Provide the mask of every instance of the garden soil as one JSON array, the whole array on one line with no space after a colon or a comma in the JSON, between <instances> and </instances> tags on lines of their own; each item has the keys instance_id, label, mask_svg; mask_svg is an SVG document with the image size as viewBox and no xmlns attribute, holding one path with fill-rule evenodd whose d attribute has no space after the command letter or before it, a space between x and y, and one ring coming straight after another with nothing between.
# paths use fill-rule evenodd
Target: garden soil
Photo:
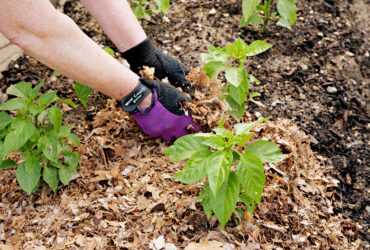
<instances>
[{"instance_id":1,"label":"garden soil","mask_svg":"<svg viewBox=\"0 0 370 250\"><path fill-rule=\"evenodd\" d=\"M262 116L272 116L272 120L256 128L256 138L265 138L277 143L287 157L280 165L266 165L266 185L262 202L252 217L245 213L241 221L235 215L222 231L214 216L208 221L196 199L203 183L185 186L169 178L184 164L173 164L162 152L169 145L145 136L129 117L117 107L117 103L97 93L92 95L88 106L75 109L63 106L65 113L64 121L74 127L74 132L80 136L82 144L78 149L81 155L80 172L69 186L60 186L54 195L44 184L36 194L29 196L20 190L13 170L0 172L0 249L220 249L369 249L369 226L370 110L369 95L370 59L369 22L370 4L369 0L335 1L331 0L299 1L297 25L290 31L274 25L263 35L252 29L238 28L241 12L239 1L172 1L171 11L166 17L156 16L150 21L143 21L144 29L158 46L181 59L184 63L193 68L190 78L197 87L193 111L199 120L204 112L205 129L211 129L223 115L224 105L212 91L221 81L208 80L198 69L201 65L200 54L206 52L208 45L222 46L238 37L250 42L257 39L265 39L275 45L269 51L248 61L248 71L260 80L261 84L251 88L261 93L260 97L249 103L244 121L250 121ZM45 78L48 89L58 89L60 96L74 98L72 81L64 77L51 76L53 71L30 57L24 56L10 65L0 81L0 90L4 93L7 86L23 79L35 83ZM96 23L77 2L66 1L60 8L74 20L86 34L103 46L114 47ZM8 97L0 93L0 100Z\"/></svg>"}]
</instances>

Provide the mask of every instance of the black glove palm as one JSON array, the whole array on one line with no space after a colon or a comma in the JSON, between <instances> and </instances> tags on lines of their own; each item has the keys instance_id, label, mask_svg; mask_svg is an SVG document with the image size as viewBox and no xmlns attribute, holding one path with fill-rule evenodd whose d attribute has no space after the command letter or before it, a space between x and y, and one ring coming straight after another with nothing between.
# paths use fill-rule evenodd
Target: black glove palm
<instances>
[{"instance_id":1,"label":"black glove palm","mask_svg":"<svg viewBox=\"0 0 370 250\"><path fill-rule=\"evenodd\" d=\"M134 72L139 73L139 71L143 66L154 67L155 69L155 76L160 79L167 77L171 84L177 87L180 87L184 90L188 92L193 91L190 82L186 79L186 75L189 71L183 64L174 58L170 56L163 53L163 51L155 47L148 38L141 43L125 52L121 54L128 62L131 68Z\"/></svg>"}]
</instances>

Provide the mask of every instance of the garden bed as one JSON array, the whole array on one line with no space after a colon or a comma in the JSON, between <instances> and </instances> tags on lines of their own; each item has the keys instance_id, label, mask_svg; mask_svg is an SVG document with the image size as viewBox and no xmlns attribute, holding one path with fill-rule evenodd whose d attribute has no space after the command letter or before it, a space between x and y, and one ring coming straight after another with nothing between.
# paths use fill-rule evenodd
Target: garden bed
<instances>
[{"instance_id":1,"label":"garden bed","mask_svg":"<svg viewBox=\"0 0 370 250\"><path fill-rule=\"evenodd\" d=\"M267 180L263 199L253 218L246 216L240 225L232 218L223 232L214 218L208 221L196 199L201 185L185 186L171 179L171 175L181 168L181 164L173 164L162 152L168 146L162 142L147 138L128 116L118 108L115 102L95 93L90 99L89 107L71 110L64 105L65 122L73 126L83 142L79 149L81 154L80 175L68 186L60 187L54 195L46 186L30 197L21 191L15 179L15 171L0 172L0 244L27 249L34 247L56 248L107 249L113 248L146 249L166 244L167 249L180 249L197 242L216 241L211 249L223 244L224 249L275 249L279 248L340 249L359 249L368 247L369 233L369 122L369 57L368 16L370 5L364 1L298 1L298 20L293 32L274 26L263 37L257 32L239 28L240 6L231 0L220 3L213 1L177 1L172 4L168 22L160 16L143 25L156 44L179 57L186 64L194 68L201 66L200 57L208 45L223 45L240 37L250 42L256 39L265 39L274 45L271 50L249 61L249 71L261 81L261 85L252 87L263 95L248 105L247 119L271 115L274 119L257 129L257 136L273 140L289 156L280 165L265 165ZM65 77L57 78L52 76L52 71L31 58L25 56L12 63L8 71L3 72L2 89L21 80L36 82L46 78L47 88L58 89L62 97L73 97L71 81ZM81 27L85 33L102 45L114 47L97 25L78 3L67 2L63 8Z\"/></svg>"}]
</instances>

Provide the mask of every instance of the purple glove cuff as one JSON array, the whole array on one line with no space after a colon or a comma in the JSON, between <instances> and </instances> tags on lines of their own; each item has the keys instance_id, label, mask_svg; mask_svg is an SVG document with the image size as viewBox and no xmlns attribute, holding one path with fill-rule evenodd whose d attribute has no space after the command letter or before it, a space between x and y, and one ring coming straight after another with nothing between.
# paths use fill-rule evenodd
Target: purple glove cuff
<instances>
[{"instance_id":1,"label":"purple glove cuff","mask_svg":"<svg viewBox=\"0 0 370 250\"><path fill-rule=\"evenodd\" d=\"M135 113L131 115L136 121L142 129L144 133L154 138L160 137L167 142L172 141L172 140L183 136L191 132L198 132L201 130L201 126L197 123L193 121L192 117L185 115L180 116L172 113L164 107L158 99L157 91L154 88L153 91L154 99L151 110L146 114Z\"/></svg>"}]
</instances>

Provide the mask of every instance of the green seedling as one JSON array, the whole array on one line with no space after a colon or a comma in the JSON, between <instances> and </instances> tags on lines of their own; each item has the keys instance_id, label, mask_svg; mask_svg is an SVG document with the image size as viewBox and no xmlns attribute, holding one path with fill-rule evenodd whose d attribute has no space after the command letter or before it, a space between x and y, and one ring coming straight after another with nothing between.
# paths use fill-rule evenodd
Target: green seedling
<instances>
[{"instance_id":1,"label":"green seedling","mask_svg":"<svg viewBox=\"0 0 370 250\"><path fill-rule=\"evenodd\" d=\"M271 18L278 17L277 25L290 29L295 24L296 20L296 0L277 0L276 6L277 12L273 12L271 11L274 0L242 0L242 8L243 16L240 25L241 27L245 27L250 24L261 26L261 31L264 32L267 30L267 27Z\"/></svg>"},{"instance_id":2,"label":"green seedling","mask_svg":"<svg viewBox=\"0 0 370 250\"><path fill-rule=\"evenodd\" d=\"M246 108L245 104L245 100L248 100L259 95L259 93L253 92L249 93L250 83L260 83L253 75L249 75L245 68L245 64L248 57L257 55L264 52L272 47L270 43L260 40L254 41L249 45L241 39L237 39L234 43L229 44L224 47L216 47L212 46L208 47L208 53L201 56L205 64L203 69L207 75L211 78L217 77L221 72L225 72L225 76L228 84L223 89L223 95L230 107L230 113L234 118L238 120L242 118Z\"/></svg>"},{"instance_id":3,"label":"green seedling","mask_svg":"<svg viewBox=\"0 0 370 250\"><path fill-rule=\"evenodd\" d=\"M203 181L207 176L207 180L202 190L198 199L202 204L205 212L208 218L214 213L223 229L235 210L238 202L243 203L247 211L252 214L257 204L259 204L263 193L263 189L265 182L264 166L263 164L267 162L274 163L280 162L284 158L276 144L263 140L250 142L254 135L251 131L258 124L263 123L266 119L259 119L258 121L250 123L240 123L235 125L232 131L224 128L222 124L215 128L212 133L202 133L187 135L175 141L174 145L166 149L165 153L175 162L186 160L184 168L176 173L173 178L186 184L192 184Z\"/></svg>"},{"instance_id":4,"label":"green seedling","mask_svg":"<svg viewBox=\"0 0 370 250\"><path fill-rule=\"evenodd\" d=\"M147 0L131 0L130 3L131 3L131 7L135 15L138 19L142 19L151 20L151 17L152 13L160 13L167 14L170 8L170 0L157 0L153 1Z\"/></svg>"},{"instance_id":5,"label":"green seedling","mask_svg":"<svg viewBox=\"0 0 370 250\"><path fill-rule=\"evenodd\" d=\"M71 144L78 146L80 142L77 136L71 133L71 128L62 124L62 118L63 112L55 103L64 103L73 107L77 106L72 100L58 98L56 90L39 95L40 89L44 86L44 82L40 82L37 86L33 87L31 83L27 82L20 82L9 87L6 92L10 96L15 96L0 106L0 170L12 168L16 168L16 177L18 182L23 190L30 194L37 190L42 180L48 184L51 190L55 192L60 182L67 185L76 173L79 160L79 154L72 150ZM6 157L12 153L17 153L21 156L18 163Z\"/></svg>"}]
</instances>

